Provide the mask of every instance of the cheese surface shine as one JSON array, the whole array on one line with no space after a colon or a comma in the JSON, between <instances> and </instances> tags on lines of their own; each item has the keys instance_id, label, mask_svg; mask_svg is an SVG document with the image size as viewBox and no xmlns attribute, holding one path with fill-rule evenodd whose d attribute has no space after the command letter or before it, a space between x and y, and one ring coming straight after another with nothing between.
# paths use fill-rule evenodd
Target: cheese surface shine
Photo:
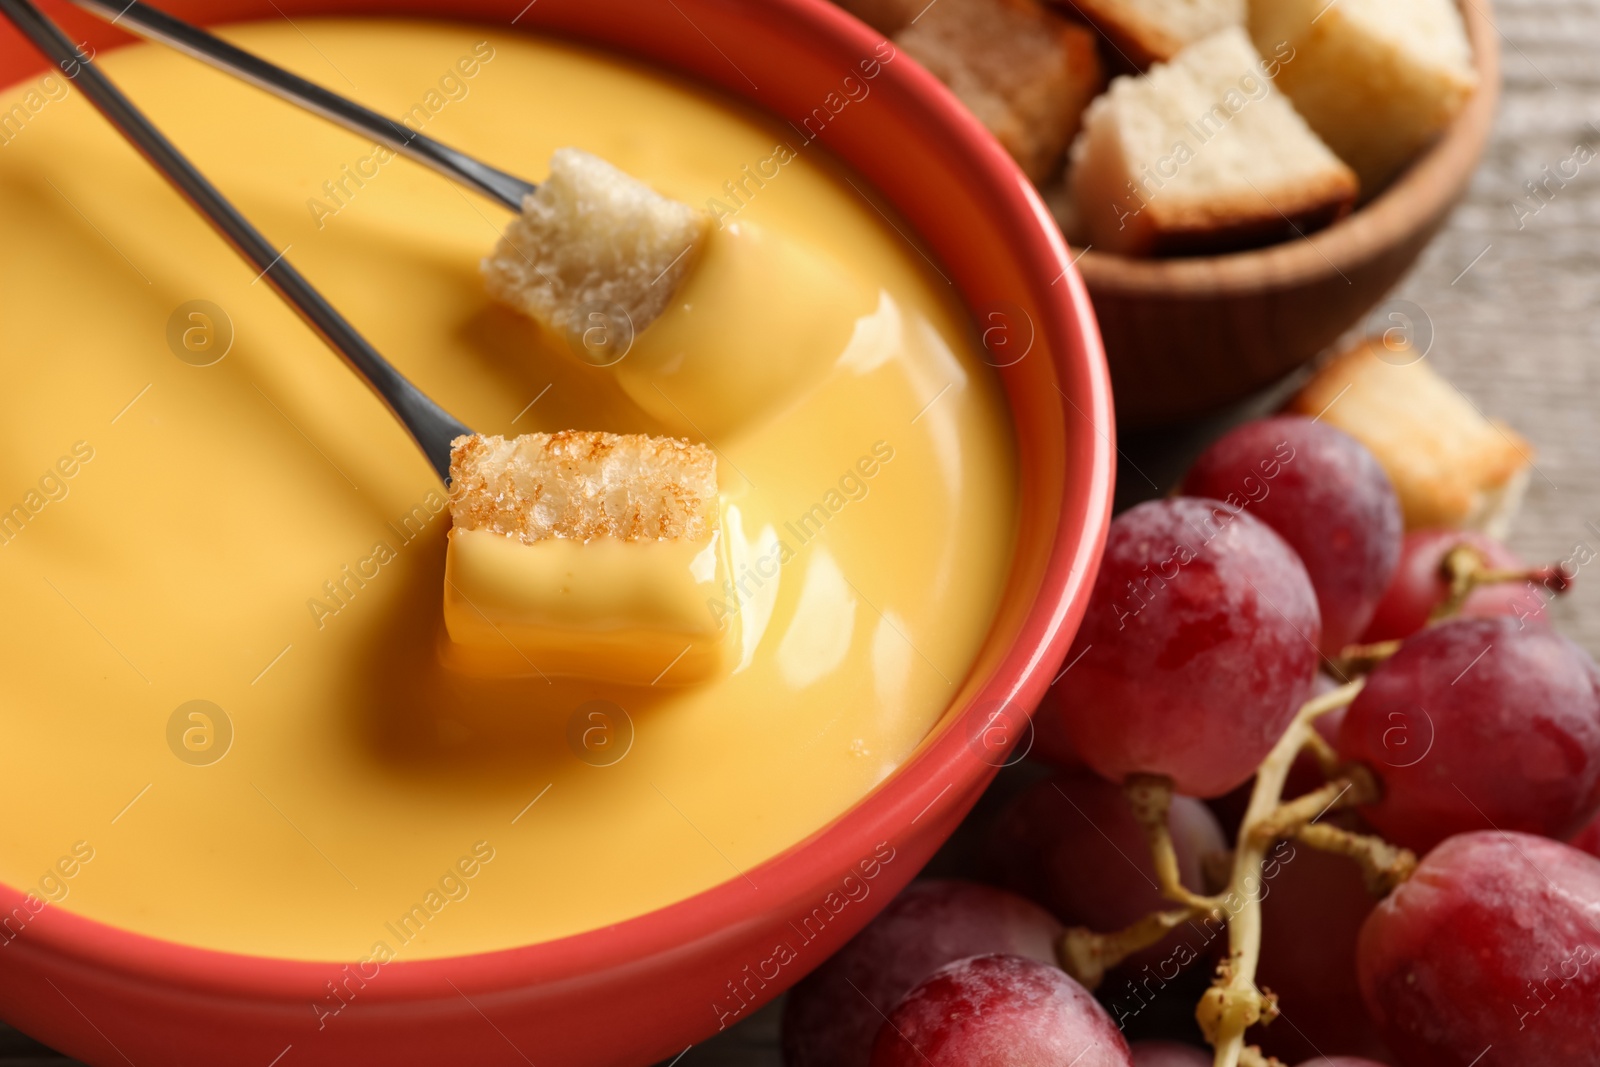
<instances>
[{"instance_id":1,"label":"cheese surface shine","mask_svg":"<svg viewBox=\"0 0 1600 1067\"><path fill-rule=\"evenodd\" d=\"M741 876L835 820L904 762L940 721L978 657L1008 574L1016 521L1015 448L1005 403L953 288L834 160L791 128L644 67L564 44L464 24L305 19L224 28L222 35L459 148L534 180L559 146L591 150L686 204L725 206L721 221L784 247L797 282L741 297L737 323L709 314L752 245L727 244L680 293L688 305L635 362L599 368L486 295L478 266L510 216L430 171L154 45L107 51L94 59L401 371L476 431L505 434L569 428L680 434L670 401L694 393L718 459L726 578L704 589L703 618L738 628L717 670L697 684L619 686L464 672L440 659L448 514L442 486L384 407L58 75L0 89L0 114L22 114L0 134L0 376L0 661L6 681L0 707L0 881L50 908L193 946L303 960L427 959L531 944L623 921ZM688 378L744 359L787 392L772 406L734 412ZM768 321L778 343L802 328L823 369L764 363L748 338ZM0 936L25 938L44 911L23 909ZM728 201L747 165L770 177ZM672 350L702 342L709 359L678 364ZM598 594L585 610L601 623L610 607Z\"/></svg>"},{"instance_id":2,"label":"cheese surface shine","mask_svg":"<svg viewBox=\"0 0 1600 1067\"><path fill-rule=\"evenodd\" d=\"M738 613L722 610L723 586L729 579L719 531L701 540L628 541L604 536L585 541L556 537L529 543L489 530L453 528L449 533L444 586L444 621L449 640L439 646L446 664L473 674L544 678L555 676L599 678L634 685L680 685L703 680L725 666L728 646L738 638Z\"/></svg>"}]
</instances>

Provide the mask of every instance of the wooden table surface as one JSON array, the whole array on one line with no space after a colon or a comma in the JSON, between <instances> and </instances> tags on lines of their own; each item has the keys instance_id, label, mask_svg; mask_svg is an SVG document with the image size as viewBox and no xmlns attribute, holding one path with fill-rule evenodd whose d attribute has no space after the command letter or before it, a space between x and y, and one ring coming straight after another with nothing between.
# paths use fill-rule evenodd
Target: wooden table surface
<instances>
[{"instance_id":1,"label":"wooden table surface","mask_svg":"<svg viewBox=\"0 0 1600 1067\"><path fill-rule=\"evenodd\" d=\"M1577 588L1556 605L1553 615L1562 631L1600 658L1600 122L1600 0L1497 0L1494 17L1503 39L1505 91L1494 139L1466 200L1395 295L1424 309L1436 336L1429 358L1487 413L1507 421L1537 445L1536 472L1510 542L1529 561L1595 557L1580 573ZM1121 507L1158 494L1179 477L1190 457L1225 425L1272 407L1282 389L1199 425L1123 439L1118 498ZM777 1012L770 1009L682 1055L675 1067L777 1067ZM70 1062L0 1024L0 1067L70 1067ZM1580 144L1597 154L1544 204L1530 198L1524 185L1572 157Z\"/></svg>"}]
</instances>

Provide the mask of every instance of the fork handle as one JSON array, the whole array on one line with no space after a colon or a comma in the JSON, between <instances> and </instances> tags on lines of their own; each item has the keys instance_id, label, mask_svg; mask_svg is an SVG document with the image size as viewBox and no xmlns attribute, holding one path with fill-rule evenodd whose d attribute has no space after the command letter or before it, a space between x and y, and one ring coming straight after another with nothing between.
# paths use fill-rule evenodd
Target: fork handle
<instances>
[{"instance_id":1,"label":"fork handle","mask_svg":"<svg viewBox=\"0 0 1600 1067\"><path fill-rule=\"evenodd\" d=\"M520 212L523 198L534 191L535 185L460 152L233 45L185 21L136 0L72 0L76 4L111 23L164 44L386 146L502 204L514 212Z\"/></svg>"},{"instance_id":2,"label":"fork handle","mask_svg":"<svg viewBox=\"0 0 1600 1067\"><path fill-rule=\"evenodd\" d=\"M72 80L85 96L218 231L347 363L363 378L405 426L443 481L449 483L450 440L471 430L443 410L391 365L288 261L99 70L96 64L86 59L54 23L27 0L0 0L0 12L63 70L76 69Z\"/></svg>"}]
</instances>

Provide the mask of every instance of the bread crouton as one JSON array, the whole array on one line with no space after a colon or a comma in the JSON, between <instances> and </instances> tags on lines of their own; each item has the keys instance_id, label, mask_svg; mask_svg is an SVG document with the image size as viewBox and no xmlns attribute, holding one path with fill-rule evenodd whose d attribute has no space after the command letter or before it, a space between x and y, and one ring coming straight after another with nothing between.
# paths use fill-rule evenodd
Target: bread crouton
<instances>
[{"instance_id":1,"label":"bread crouton","mask_svg":"<svg viewBox=\"0 0 1600 1067\"><path fill-rule=\"evenodd\" d=\"M462 436L452 442L451 520L445 566L443 661L461 673L495 677L574 677L628 685L686 685L720 671L740 631L738 612L725 606L728 568L718 514L715 457L708 447L670 438L572 431L516 437Z\"/></svg>"},{"instance_id":2,"label":"bread crouton","mask_svg":"<svg viewBox=\"0 0 1600 1067\"><path fill-rule=\"evenodd\" d=\"M1277 84L1322 139L1358 173L1365 194L1375 193L1437 137L1475 91L1478 80L1465 27L1454 0L1272 0L1251 4L1250 25L1253 38L1264 54L1286 43L1294 56L1278 71Z\"/></svg>"},{"instance_id":3,"label":"bread crouton","mask_svg":"<svg viewBox=\"0 0 1600 1067\"><path fill-rule=\"evenodd\" d=\"M537 433L510 438L485 435L465 435L452 442L450 504L453 525L459 529L487 530L532 543L552 537L584 541L605 537L629 541L652 540L705 541L717 528L716 455L705 445L674 438L564 430L555 434Z\"/></svg>"},{"instance_id":4,"label":"bread crouton","mask_svg":"<svg viewBox=\"0 0 1600 1067\"><path fill-rule=\"evenodd\" d=\"M894 43L946 84L1003 145L1033 182L1042 183L1060 172L1066 149L1078 130L1083 110L1105 82L1093 32L1050 11L1038 0L939 0L902 3L897 0L841 0L842 5L893 39Z\"/></svg>"},{"instance_id":5,"label":"bread crouton","mask_svg":"<svg viewBox=\"0 0 1600 1067\"><path fill-rule=\"evenodd\" d=\"M549 176L523 202L521 215L512 221L482 268L490 294L554 331L576 338L591 324L590 314L614 315L617 307L630 319L634 333L641 332L662 313L693 264L710 222L703 212L662 195L598 157L574 148L561 148L552 157Z\"/></svg>"},{"instance_id":6,"label":"bread crouton","mask_svg":"<svg viewBox=\"0 0 1600 1067\"><path fill-rule=\"evenodd\" d=\"M1073 146L1070 180L1083 236L1098 249L1132 255L1219 252L1292 237L1324 225L1348 211L1358 191L1355 175L1320 141L1271 82L1272 66L1260 58L1242 28L1231 28L1183 49L1170 63L1155 66L1143 76L1118 78L1089 108L1083 129Z\"/></svg>"},{"instance_id":7,"label":"bread crouton","mask_svg":"<svg viewBox=\"0 0 1600 1067\"><path fill-rule=\"evenodd\" d=\"M1408 529L1444 527L1478 529L1503 537L1526 485L1533 449L1524 439L1503 424L1485 418L1471 402L1410 348L1388 349L1382 342L1362 341L1327 363L1289 404L1291 411L1316 417L1349 433L1368 447L1388 473L1396 489Z\"/></svg>"}]
</instances>

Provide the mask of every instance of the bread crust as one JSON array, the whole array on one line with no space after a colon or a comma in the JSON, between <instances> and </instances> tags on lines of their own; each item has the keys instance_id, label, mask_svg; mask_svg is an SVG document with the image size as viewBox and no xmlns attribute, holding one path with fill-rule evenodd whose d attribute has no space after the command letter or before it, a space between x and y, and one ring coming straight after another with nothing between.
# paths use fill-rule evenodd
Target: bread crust
<instances>
[{"instance_id":1,"label":"bread crust","mask_svg":"<svg viewBox=\"0 0 1600 1067\"><path fill-rule=\"evenodd\" d=\"M1075 9L1101 32L1131 62L1141 71L1153 63L1168 61L1188 43L1156 21L1146 17L1119 0L1054 0L1060 4Z\"/></svg>"},{"instance_id":2,"label":"bread crust","mask_svg":"<svg viewBox=\"0 0 1600 1067\"><path fill-rule=\"evenodd\" d=\"M535 433L509 439L491 435L464 435L452 441L450 503L453 525L463 529L492 531L530 543L554 537L586 541L600 536L628 540L706 540L718 527L716 457L709 447L678 438L568 430L555 433Z\"/></svg>"},{"instance_id":3,"label":"bread crust","mask_svg":"<svg viewBox=\"0 0 1600 1067\"><path fill-rule=\"evenodd\" d=\"M1290 403L1288 410L1320 419L1353 435L1371 450L1394 482L1408 529L1443 527L1504 528L1517 503L1518 487L1531 463L1533 449L1525 439L1501 422L1486 419L1475 406L1429 366L1423 357L1405 348L1390 351L1379 342L1363 340L1328 361Z\"/></svg>"},{"instance_id":4,"label":"bread crust","mask_svg":"<svg viewBox=\"0 0 1600 1067\"><path fill-rule=\"evenodd\" d=\"M1200 0L1188 0L1188 4L1208 9L1203 12L1194 12L1196 19L1192 25L1184 26L1145 10L1129 0L1051 0L1058 8L1087 20L1136 71L1143 71L1154 63L1168 61L1185 47L1230 25L1243 25L1246 13L1244 4L1237 4L1232 11L1212 11L1218 3L1205 3Z\"/></svg>"},{"instance_id":5,"label":"bread crust","mask_svg":"<svg viewBox=\"0 0 1600 1067\"><path fill-rule=\"evenodd\" d=\"M1060 173L1068 145L1079 129L1085 108L1104 85L1105 75L1091 29L1066 20L1038 0L939 0L934 6L922 5L919 17L894 32L895 43L944 82L1007 150L1032 181L1040 185ZM882 5L849 0L846 7L870 13Z\"/></svg>"},{"instance_id":6,"label":"bread crust","mask_svg":"<svg viewBox=\"0 0 1600 1067\"><path fill-rule=\"evenodd\" d=\"M1104 250L1126 255L1215 254L1303 236L1344 216L1354 205L1359 188L1355 174L1328 150L1266 78L1265 64L1240 27L1235 26L1189 46L1172 61L1139 76L1120 78L1088 109L1084 130L1073 147L1071 182L1083 238Z\"/></svg>"},{"instance_id":7,"label":"bread crust","mask_svg":"<svg viewBox=\"0 0 1600 1067\"><path fill-rule=\"evenodd\" d=\"M1295 186L1271 188L1211 197L1204 201L1153 200L1144 211L1151 216L1146 254L1165 255L1208 254L1252 247L1305 236L1349 214L1359 191L1353 174L1346 170L1330 171Z\"/></svg>"}]
</instances>

